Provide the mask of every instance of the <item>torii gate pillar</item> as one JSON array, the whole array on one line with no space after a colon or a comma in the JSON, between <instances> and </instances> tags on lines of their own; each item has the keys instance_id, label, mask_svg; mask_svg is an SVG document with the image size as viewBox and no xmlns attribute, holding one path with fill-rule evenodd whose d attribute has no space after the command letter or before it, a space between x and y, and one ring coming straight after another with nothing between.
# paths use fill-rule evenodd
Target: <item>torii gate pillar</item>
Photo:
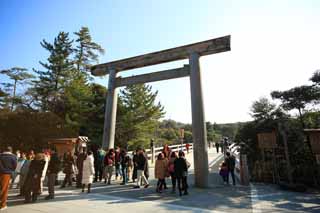
<instances>
[{"instance_id":1,"label":"torii gate pillar","mask_svg":"<svg viewBox=\"0 0 320 213\"><path fill-rule=\"evenodd\" d=\"M203 98L202 94L201 73L199 59L199 53L194 52L189 55L190 73L190 81L191 97L192 119L192 128L194 159L194 165L195 181L195 185L199 187L204 188L208 187L208 177L209 173L208 168L208 152L207 139L206 126L204 112Z\"/></svg>"},{"instance_id":2,"label":"torii gate pillar","mask_svg":"<svg viewBox=\"0 0 320 213\"><path fill-rule=\"evenodd\" d=\"M107 148L109 149L114 148L115 130L116 121L117 103L118 96L117 94L116 81L116 77L117 73L116 73L115 69L110 69L108 85L108 90L106 102L105 118L103 134L103 139L102 148Z\"/></svg>"}]
</instances>

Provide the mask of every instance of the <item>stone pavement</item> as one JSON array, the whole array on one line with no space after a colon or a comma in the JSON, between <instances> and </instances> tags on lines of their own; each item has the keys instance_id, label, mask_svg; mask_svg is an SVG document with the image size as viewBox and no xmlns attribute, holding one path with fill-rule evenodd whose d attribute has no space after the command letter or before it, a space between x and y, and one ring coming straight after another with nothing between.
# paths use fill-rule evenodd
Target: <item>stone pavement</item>
<instances>
[{"instance_id":1,"label":"stone pavement","mask_svg":"<svg viewBox=\"0 0 320 213\"><path fill-rule=\"evenodd\" d=\"M242 213L251 212L255 213L266 212L320 212L320 196L316 193L299 193L280 191L276 186L256 184L251 187L241 186L231 186L223 185L217 171L218 165L222 161L222 156L209 149L210 177L209 175L210 186L208 189L201 189L193 187L193 167L190 168L190 172L188 180L190 186L189 195L180 197L176 194L171 194L169 189L161 194L155 193L155 187L156 181L150 176L150 187L146 189L132 189L133 184L129 184L125 186L119 185L120 181L114 181L114 184L108 186L102 183L95 183L91 194L81 193L79 189L67 188L63 190L57 189L56 199L47 202L43 199L46 194L46 190L37 203L33 204L23 204L23 199L14 196L17 192L14 190L10 192L9 208L5 212L15 213L52 212L94 212L110 211L115 212L169 212L233 212ZM187 157L192 165L193 160L191 152ZM171 188L170 179L167 179L168 188ZM150 168L150 174L153 174L153 168Z\"/></svg>"}]
</instances>

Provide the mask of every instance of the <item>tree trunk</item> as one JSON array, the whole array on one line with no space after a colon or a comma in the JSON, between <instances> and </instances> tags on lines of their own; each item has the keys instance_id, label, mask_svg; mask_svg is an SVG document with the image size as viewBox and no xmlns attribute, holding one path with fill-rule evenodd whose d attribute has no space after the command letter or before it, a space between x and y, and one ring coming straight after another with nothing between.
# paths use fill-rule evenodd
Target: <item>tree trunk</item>
<instances>
[{"instance_id":1,"label":"tree trunk","mask_svg":"<svg viewBox=\"0 0 320 213\"><path fill-rule=\"evenodd\" d=\"M14 81L13 96L11 106L11 113L13 111L15 99L16 94L16 90L17 80Z\"/></svg>"},{"instance_id":2,"label":"tree trunk","mask_svg":"<svg viewBox=\"0 0 320 213\"><path fill-rule=\"evenodd\" d=\"M301 108L298 108L299 114L300 123L301 123L303 129L305 129L306 128L303 118L301 110Z\"/></svg>"}]
</instances>

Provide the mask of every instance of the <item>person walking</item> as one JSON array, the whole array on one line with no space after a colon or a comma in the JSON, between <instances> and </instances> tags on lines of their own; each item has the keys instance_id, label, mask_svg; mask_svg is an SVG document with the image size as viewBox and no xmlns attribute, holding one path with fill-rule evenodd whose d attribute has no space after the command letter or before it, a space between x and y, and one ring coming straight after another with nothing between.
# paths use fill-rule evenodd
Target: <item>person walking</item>
<instances>
[{"instance_id":1,"label":"person walking","mask_svg":"<svg viewBox=\"0 0 320 213\"><path fill-rule=\"evenodd\" d=\"M88 188L87 194L91 192L91 185L93 181L95 169L94 168L94 158L91 151L90 150L87 154L85 159L83 163L82 180L82 192L84 192L86 184Z\"/></svg>"},{"instance_id":2,"label":"person walking","mask_svg":"<svg viewBox=\"0 0 320 213\"><path fill-rule=\"evenodd\" d=\"M122 181L121 185L126 185L128 181L128 166L130 157L127 154L126 150L122 149L121 152L120 156L120 160L122 176Z\"/></svg>"},{"instance_id":3,"label":"person walking","mask_svg":"<svg viewBox=\"0 0 320 213\"><path fill-rule=\"evenodd\" d=\"M144 174L147 180L149 179L149 166L148 157L146 151L143 149L142 151L144 156L146 160L144 171Z\"/></svg>"},{"instance_id":4,"label":"person walking","mask_svg":"<svg viewBox=\"0 0 320 213\"><path fill-rule=\"evenodd\" d=\"M168 158L171 151L171 150L168 145L169 144L165 144L163 147L162 153L163 153L165 158Z\"/></svg>"},{"instance_id":5,"label":"person walking","mask_svg":"<svg viewBox=\"0 0 320 213\"><path fill-rule=\"evenodd\" d=\"M120 179L122 175L121 173L121 169L120 156L121 152L120 147L117 147L115 151L115 162L116 178L117 181L119 175L120 177Z\"/></svg>"},{"instance_id":6,"label":"person walking","mask_svg":"<svg viewBox=\"0 0 320 213\"><path fill-rule=\"evenodd\" d=\"M100 181L101 183L103 176L104 160L106 153L101 147L97 150L96 157L95 159L94 157L95 166L94 164L95 171L95 175L94 182Z\"/></svg>"},{"instance_id":7,"label":"person walking","mask_svg":"<svg viewBox=\"0 0 320 213\"><path fill-rule=\"evenodd\" d=\"M106 182L109 186L111 184L111 180L114 169L115 162L115 158L114 149L110 149L106 155L104 161L105 177L105 184Z\"/></svg>"},{"instance_id":8,"label":"person walking","mask_svg":"<svg viewBox=\"0 0 320 213\"><path fill-rule=\"evenodd\" d=\"M41 190L41 180L43 172L46 162L44 153L37 153L35 156L34 160L31 161L25 184L25 203L36 202Z\"/></svg>"},{"instance_id":9,"label":"person walking","mask_svg":"<svg viewBox=\"0 0 320 213\"><path fill-rule=\"evenodd\" d=\"M133 184L137 178L137 164L138 154L137 156L138 150L137 150L135 151L134 151L132 155L133 155L132 159L133 163L133 169L132 180Z\"/></svg>"},{"instance_id":10,"label":"person walking","mask_svg":"<svg viewBox=\"0 0 320 213\"><path fill-rule=\"evenodd\" d=\"M233 184L234 185L236 185L235 178L234 169L235 171L235 158L234 156L229 153L231 152L227 152L226 155L227 156L225 162L226 160L226 165L228 169L227 184L229 184L229 175L230 173L232 178Z\"/></svg>"},{"instance_id":11,"label":"person walking","mask_svg":"<svg viewBox=\"0 0 320 213\"><path fill-rule=\"evenodd\" d=\"M133 160L130 156L129 158L128 165L127 173L128 171L128 183L131 177L132 179L133 173L133 167L134 169Z\"/></svg>"},{"instance_id":12,"label":"person walking","mask_svg":"<svg viewBox=\"0 0 320 213\"><path fill-rule=\"evenodd\" d=\"M75 161L73 156L72 155L70 151L69 151L64 155L63 166L63 172L65 175L65 177L62 185L61 188L65 188L66 184L68 183L69 186L72 186L72 179L75 172L74 170L75 164L74 166Z\"/></svg>"},{"instance_id":13,"label":"person walking","mask_svg":"<svg viewBox=\"0 0 320 213\"><path fill-rule=\"evenodd\" d=\"M187 142L186 147L187 153L189 153L190 144L188 143Z\"/></svg>"},{"instance_id":14,"label":"person walking","mask_svg":"<svg viewBox=\"0 0 320 213\"><path fill-rule=\"evenodd\" d=\"M20 175L20 179L19 183L20 187L20 194L19 192L18 196L24 196L25 194L25 183L29 169L29 168L31 161L32 156L28 155L22 167L21 166Z\"/></svg>"},{"instance_id":15,"label":"person walking","mask_svg":"<svg viewBox=\"0 0 320 213\"><path fill-rule=\"evenodd\" d=\"M59 159L58 155L55 150L52 150L51 155L49 162L47 171L48 183L48 191L49 195L46 197L44 198L47 200L54 199L55 191L54 189L57 176L61 169L61 162Z\"/></svg>"},{"instance_id":16,"label":"person walking","mask_svg":"<svg viewBox=\"0 0 320 213\"><path fill-rule=\"evenodd\" d=\"M86 151L85 147L82 147L79 151L76 161L76 164L78 172L76 179L76 187L78 188L82 188L82 179L83 163L86 156Z\"/></svg>"},{"instance_id":17,"label":"person walking","mask_svg":"<svg viewBox=\"0 0 320 213\"><path fill-rule=\"evenodd\" d=\"M215 144L216 152L219 153L219 142L216 142Z\"/></svg>"},{"instance_id":18,"label":"person walking","mask_svg":"<svg viewBox=\"0 0 320 213\"><path fill-rule=\"evenodd\" d=\"M7 147L4 151L4 152L0 154L0 203L0 210L3 210L7 208L7 201L9 186L10 181L11 177L17 166L17 160L16 156L12 154L12 149L11 147Z\"/></svg>"},{"instance_id":19,"label":"person walking","mask_svg":"<svg viewBox=\"0 0 320 213\"><path fill-rule=\"evenodd\" d=\"M177 158L177 156L176 152L172 151L174 152L171 152L168 164L168 171L171 177L172 187L172 193L175 193L176 189L176 184L177 180L175 175L174 162Z\"/></svg>"},{"instance_id":20,"label":"person walking","mask_svg":"<svg viewBox=\"0 0 320 213\"><path fill-rule=\"evenodd\" d=\"M137 163L137 185L133 188L140 188L141 183L141 179L143 181L145 185L144 186L146 189L149 185L149 183L147 179L144 174L145 169L146 167L147 159L144 154L142 149L140 149L138 150Z\"/></svg>"},{"instance_id":21,"label":"person walking","mask_svg":"<svg viewBox=\"0 0 320 213\"><path fill-rule=\"evenodd\" d=\"M50 153L48 151L44 150L43 149L42 155L43 153L45 163L44 168L43 168L40 180L40 187L39 194L42 194L43 190L44 186L43 188L43 184L47 174L47 170L49 162L50 157Z\"/></svg>"},{"instance_id":22,"label":"person walking","mask_svg":"<svg viewBox=\"0 0 320 213\"><path fill-rule=\"evenodd\" d=\"M219 146L221 149L221 154L222 152L223 154L225 149L223 140L221 140L219 144Z\"/></svg>"},{"instance_id":23,"label":"person walking","mask_svg":"<svg viewBox=\"0 0 320 213\"><path fill-rule=\"evenodd\" d=\"M164 154L160 152L155 163L155 178L159 179L158 180L156 190L156 192L161 193L164 186L165 178L167 174L168 168L167 162L164 157Z\"/></svg>"},{"instance_id":24,"label":"person walking","mask_svg":"<svg viewBox=\"0 0 320 213\"><path fill-rule=\"evenodd\" d=\"M175 175L177 178L178 183L179 195L182 196L182 191L184 191L184 195L188 195L188 186L187 182L188 168L190 165L185 158L184 152L183 151L179 151L179 158L178 158L174 161L174 165Z\"/></svg>"},{"instance_id":25,"label":"person walking","mask_svg":"<svg viewBox=\"0 0 320 213\"><path fill-rule=\"evenodd\" d=\"M12 175L10 187L10 189L12 189L15 182L17 178L20 179L20 171L22 166L24 162L24 159L22 158L22 154L19 149L15 153L15 154L17 161L17 166L15 170ZM17 183L17 187L18 189L18 185Z\"/></svg>"},{"instance_id":26,"label":"person walking","mask_svg":"<svg viewBox=\"0 0 320 213\"><path fill-rule=\"evenodd\" d=\"M20 153L19 151L19 155L15 155L17 156L21 156L17 159L17 166L15 171L13 175L12 174L12 179L10 188L13 188L13 184L15 183L16 178L18 178L18 182L16 188L19 188L20 187L21 173L21 169L26 160L26 156L25 153Z\"/></svg>"}]
</instances>

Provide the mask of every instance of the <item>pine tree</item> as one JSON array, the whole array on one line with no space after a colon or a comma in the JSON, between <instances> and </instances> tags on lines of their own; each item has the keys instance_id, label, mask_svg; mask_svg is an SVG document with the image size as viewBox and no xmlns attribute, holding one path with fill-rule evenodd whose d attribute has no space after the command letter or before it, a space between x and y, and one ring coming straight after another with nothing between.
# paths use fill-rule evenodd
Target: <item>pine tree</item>
<instances>
[{"instance_id":1,"label":"pine tree","mask_svg":"<svg viewBox=\"0 0 320 213\"><path fill-rule=\"evenodd\" d=\"M74 70L73 63L70 57L73 52L72 43L73 41L69 39L69 34L61 31L55 39L53 44L52 44L44 40L41 42L41 46L47 50L50 54L48 58L46 63L40 61L40 64L47 70L43 71L35 71L39 74L39 79L36 83L36 89L39 96L40 106L43 111L49 110L59 115L64 114L64 109L63 96L65 87L70 83Z\"/></svg>"},{"instance_id":2,"label":"pine tree","mask_svg":"<svg viewBox=\"0 0 320 213\"><path fill-rule=\"evenodd\" d=\"M6 97L9 95L0 88L0 109L6 108L5 107L7 104Z\"/></svg>"},{"instance_id":3,"label":"pine tree","mask_svg":"<svg viewBox=\"0 0 320 213\"><path fill-rule=\"evenodd\" d=\"M134 148L138 146L146 146L149 142L150 138L154 137L155 129L158 124L158 120L164 115L164 107L160 103L156 103L156 99L158 92L153 92L152 87L144 84L128 86L123 90L121 92L118 107L116 133L116 142L123 147L127 147L127 143Z\"/></svg>"},{"instance_id":4,"label":"pine tree","mask_svg":"<svg viewBox=\"0 0 320 213\"><path fill-rule=\"evenodd\" d=\"M93 63L97 63L99 54L104 54L104 49L98 44L92 41L92 38L89 31L88 27L82 27L79 31L74 33L77 37L76 41L77 45L75 49L75 60L76 70L80 73L84 73L87 77L89 72L89 70L92 64Z\"/></svg>"},{"instance_id":5,"label":"pine tree","mask_svg":"<svg viewBox=\"0 0 320 213\"><path fill-rule=\"evenodd\" d=\"M25 68L17 67L12 67L14 68L3 70L1 70L0 73L1 74L7 75L12 82L9 82L3 83L7 92L13 94L10 96L8 96L4 94L1 95L4 97L6 97L6 101L9 101L10 103L10 109L12 112L15 106L15 105L22 102L22 97L17 95L17 86L22 84L33 78L34 78L34 76L28 72L29 71Z\"/></svg>"}]
</instances>

